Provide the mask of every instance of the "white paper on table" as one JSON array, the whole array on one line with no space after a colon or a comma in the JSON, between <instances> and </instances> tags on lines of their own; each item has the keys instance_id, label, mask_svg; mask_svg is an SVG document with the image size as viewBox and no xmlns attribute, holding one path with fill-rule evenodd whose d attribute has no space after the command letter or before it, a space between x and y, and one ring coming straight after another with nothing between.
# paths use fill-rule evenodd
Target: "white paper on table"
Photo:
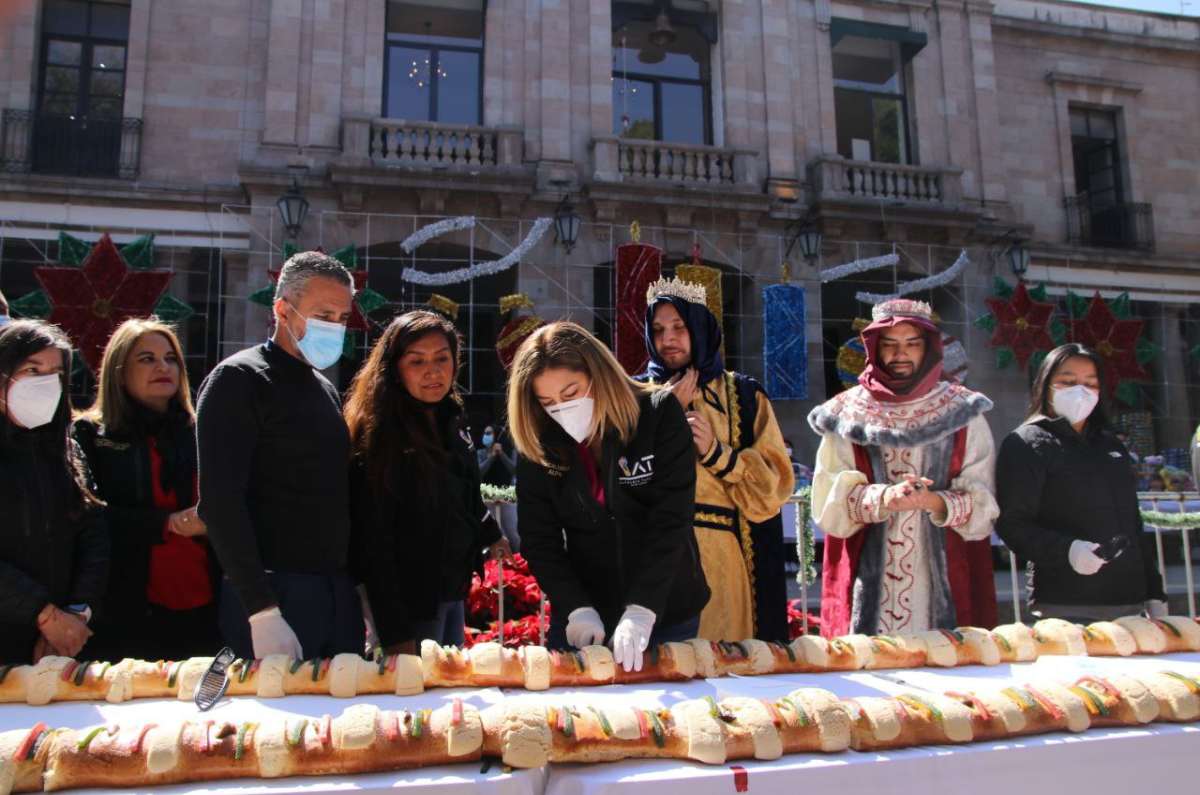
<instances>
[{"instance_id":1,"label":"white paper on table","mask_svg":"<svg viewBox=\"0 0 1200 795\"><path fill-rule=\"evenodd\" d=\"M1200 652L1162 655L1136 655L1128 657L1094 657L1042 656L1030 666L1034 675L1045 677L1051 677L1061 674L1064 678L1077 677L1089 674L1102 675L1113 673L1121 673L1136 677L1141 674L1165 671L1171 671L1190 676L1200 676Z\"/></svg>"}]
</instances>

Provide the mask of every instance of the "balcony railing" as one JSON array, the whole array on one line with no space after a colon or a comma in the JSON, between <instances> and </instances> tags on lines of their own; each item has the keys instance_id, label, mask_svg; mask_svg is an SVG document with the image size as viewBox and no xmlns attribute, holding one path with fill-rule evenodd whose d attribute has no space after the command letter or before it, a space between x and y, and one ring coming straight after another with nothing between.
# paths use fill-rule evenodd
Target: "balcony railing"
<instances>
[{"instance_id":1,"label":"balcony railing","mask_svg":"<svg viewBox=\"0 0 1200 795\"><path fill-rule=\"evenodd\" d=\"M696 187L739 187L756 190L761 189L757 172L757 157L755 151L739 149L604 136L593 140L594 164L594 179L603 182L642 181Z\"/></svg>"},{"instance_id":2,"label":"balcony railing","mask_svg":"<svg viewBox=\"0 0 1200 795\"><path fill-rule=\"evenodd\" d=\"M343 156L386 166L406 166L421 169L468 168L472 169L521 165L522 156L522 134L518 128L493 128L363 117L348 117L343 120Z\"/></svg>"},{"instance_id":3,"label":"balcony railing","mask_svg":"<svg viewBox=\"0 0 1200 795\"><path fill-rule=\"evenodd\" d=\"M135 118L99 119L33 113L25 110L5 109L0 137L0 155L3 170L14 173L33 173L69 176L135 179L139 170L143 121Z\"/></svg>"},{"instance_id":4,"label":"balcony railing","mask_svg":"<svg viewBox=\"0 0 1200 795\"><path fill-rule=\"evenodd\" d=\"M1152 204L1144 203L1118 203L1101 205L1085 193L1063 199L1067 214L1068 242L1074 245L1128 249L1153 252L1155 248Z\"/></svg>"},{"instance_id":5,"label":"balcony railing","mask_svg":"<svg viewBox=\"0 0 1200 795\"><path fill-rule=\"evenodd\" d=\"M901 202L931 205L957 205L961 198L961 169L848 160L838 156L827 156L814 160L810 165L810 177L820 198Z\"/></svg>"}]
</instances>

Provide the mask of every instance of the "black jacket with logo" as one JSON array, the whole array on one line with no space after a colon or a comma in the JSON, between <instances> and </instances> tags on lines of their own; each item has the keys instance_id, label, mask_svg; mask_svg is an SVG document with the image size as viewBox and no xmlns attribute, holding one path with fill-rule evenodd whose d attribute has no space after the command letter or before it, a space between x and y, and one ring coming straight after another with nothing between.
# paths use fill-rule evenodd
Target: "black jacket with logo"
<instances>
[{"instance_id":1,"label":"black jacket with logo","mask_svg":"<svg viewBox=\"0 0 1200 795\"><path fill-rule=\"evenodd\" d=\"M38 633L35 619L48 602L63 609L72 604L85 604L99 610L109 571L109 539L101 509L83 507L49 429L23 430L0 427L0 663L29 663ZM0 416L0 426L8 426L7 421Z\"/></svg>"},{"instance_id":2,"label":"black jacket with logo","mask_svg":"<svg viewBox=\"0 0 1200 795\"><path fill-rule=\"evenodd\" d=\"M997 460L996 485L1000 514L995 531L1018 556L1032 563L1032 602L1072 605L1123 605L1164 598L1163 584L1157 568L1152 536L1144 532L1137 497L1135 476L1127 450L1109 429L1088 427L1083 434L1076 433L1066 420L1040 417L1021 425L1002 441ZM1074 572L1068 561L1068 550L1075 539L1102 544L1118 534L1132 541L1125 552L1088 577Z\"/></svg>"},{"instance_id":3,"label":"black jacket with logo","mask_svg":"<svg viewBox=\"0 0 1200 795\"><path fill-rule=\"evenodd\" d=\"M640 414L634 438L626 447L613 435L605 439L597 468L604 487L606 507L594 500L586 471L576 456L576 444L556 424L551 427L552 466L544 467L522 458L518 464L518 521L524 554L537 581L548 595L555 615L562 618L583 605L595 608L611 631L628 604L639 604L655 613L658 626L666 626L697 617L711 596L701 565L693 528L696 457L691 432L678 401L667 391L659 391L639 396Z\"/></svg>"},{"instance_id":4,"label":"black jacket with logo","mask_svg":"<svg viewBox=\"0 0 1200 795\"><path fill-rule=\"evenodd\" d=\"M412 622L433 619L439 602L462 600L467 593L473 571L481 568L481 549L501 539L500 529L484 507L480 490L480 474L469 433L463 425L461 409L451 400L444 400L436 413L442 443L447 455L446 467L433 482L414 473L403 461L395 468L390 496L378 498L370 488L362 462L356 459L351 468L351 515L355 573L367 589L377 629L384 646L412 639Z\"/></svg>"}]
</instances>

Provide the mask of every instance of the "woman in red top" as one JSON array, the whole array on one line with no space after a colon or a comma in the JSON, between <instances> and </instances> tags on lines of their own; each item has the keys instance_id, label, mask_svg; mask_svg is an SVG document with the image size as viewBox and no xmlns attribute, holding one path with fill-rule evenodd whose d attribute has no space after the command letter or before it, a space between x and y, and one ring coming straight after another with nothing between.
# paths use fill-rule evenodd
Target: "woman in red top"
<instances>
[{"instance_id":1,"label":"woman in red top","mask_svg":"<svg viewBox=\"0 0 1200 795\"><path fill-rule=\"evenodd\" d=\"M103 609L94 624L95 635L82 656L115 661L127 657L155 660L214 654L220 647L215 608L214 558L205 539L205 526L195 512L197 472L193 408L180 343L170 327L152 319L131 319L119 326L110 339L101 364L97 396L93 406L76 421L75 434L91 466L98 494L105 502L112 543L112 574Z\"/></svg>"}]
</instances>

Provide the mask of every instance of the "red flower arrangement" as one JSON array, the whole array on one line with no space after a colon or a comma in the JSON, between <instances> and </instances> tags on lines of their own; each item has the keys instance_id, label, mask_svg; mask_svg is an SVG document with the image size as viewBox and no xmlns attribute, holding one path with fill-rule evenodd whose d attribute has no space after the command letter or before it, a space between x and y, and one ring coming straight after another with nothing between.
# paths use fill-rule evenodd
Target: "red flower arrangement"
<instances>
[{"instance_id":1,"label":"red flower arrangement","mask_svg":"<svg viewBox=\"0 0 1200 795\"><path fill-rule=\"evenodd\" d=\"M538 615L543 592L529 571L528 564L520 554L514 554L514 564L504 566L504 646L519 646L539 643ZM474 575L466 603L467 624L466 631L468 647L477 643L496 640L499 608L499 567L496 561L486 561L483 576ZM548 626L550 606L547 602L546 621Z\"/></svg>"},{"instance_id":2,"label":"red flower arrangement","mask_svg":"<svg viewBox=\"0 0 1200 795\"><path fill-rule=\"evenodd\" d=\"M788 600L787 612L788 618L789 638L793 640L803 635L803 624L804 614L799 599ZM808 617L808 634L820 634L820 615L809 612Z\"/></svg>"}]
</instances>

